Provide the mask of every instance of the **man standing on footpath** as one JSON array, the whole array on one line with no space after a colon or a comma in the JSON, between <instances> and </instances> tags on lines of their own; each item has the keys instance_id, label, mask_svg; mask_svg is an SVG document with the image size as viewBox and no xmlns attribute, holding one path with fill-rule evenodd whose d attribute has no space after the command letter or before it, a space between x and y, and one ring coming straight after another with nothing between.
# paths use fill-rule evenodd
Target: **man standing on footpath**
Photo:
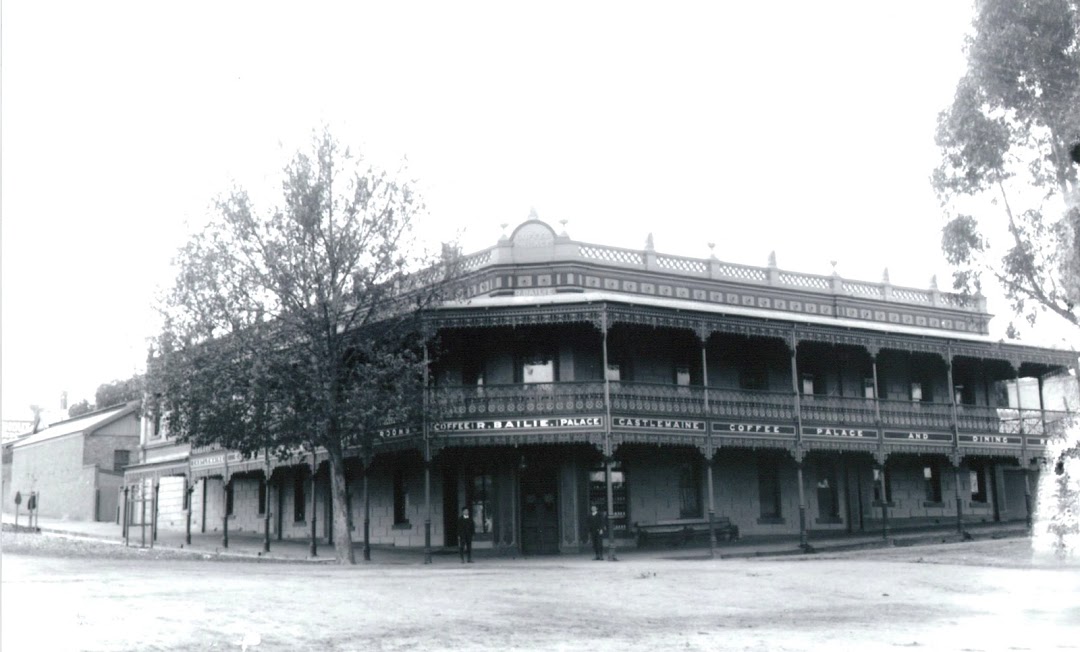
<instances>
[{"instance_id":1,"label":"man standing on footpath","mask_svg":"<svg viewBox=\"0 0 1080 652\"><path fill-rule=\"evenodd\" d=\"M459 544L459 552L462 563L473 563L471 558L472 544L475 531L475 523L470 517L469 508L462 509L462 514L458 522Z\"/></svg>"},{"instance_id":2,"label":"man standing on footpath","mask_svg":"<svg viewBox=\"0 0 1080 652\"><path fill-rule=\"evenodd\" d=\"M603 560L603 546L604 518L599 512L597 506L593 505L591 508L591 513L589 519L589 530L593 545L595 556L594 560Z\"/></svg>"}]
</instances>

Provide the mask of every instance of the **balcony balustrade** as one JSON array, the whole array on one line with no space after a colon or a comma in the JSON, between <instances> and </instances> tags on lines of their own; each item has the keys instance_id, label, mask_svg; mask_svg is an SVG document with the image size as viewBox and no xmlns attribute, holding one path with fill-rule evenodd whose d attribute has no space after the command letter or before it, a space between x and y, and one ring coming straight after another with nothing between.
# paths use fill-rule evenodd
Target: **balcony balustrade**
<instances>
[{"instance_id":1,"label":"balcony balustrade","mask_svg":"<svg viewBox=\"0 0 1080 652\"><path fill-rule=\"evenodd\" d=\"M795 419L795 397L789 392L771 392L710 387L707 413L704 387L618 381L611 381L610 386L612 411L619 414L665 418L732 419L792 423ZM442 419L497 418L595 414L604 411L604 383L600 381L440 387L432 389L429 405L431 418ZM804 394L801 398L802 418L805 423L866 428L876 426L874 399ZM950 431L952 427L952 404L893 400L879 400L882 427L910 430ZM1010 434L1020 433L1021 412L1013 408L957 405L957 425L960 432ZM1069 418L1068 412L1029 410L1022 410L1024 432L1031 435L1053 432L1057 424ZM208 446L197 451L212 450Z\"/></svg>"},{"instance_id":2,"label":"balcony balustrade","mask_svg":"<svg viewBox=\"0 0 1080 652\"><path fill-rule=\"evenodd\" d=\"M502 385L481 385L461 387L441 387L433 389L429 406L433 417L440 419L455 419L489 417L533 416L577 414L584 412L596 413L604 410L604 384L600 382L561 382Z\"/></svg>"},{"instance_id":3,"label":"balcony balustrade","mask_svg":"<svg viewBox=\"0 0 1080 652\"><path fill-rule=\"evenodd\" d=\"M838 426L850 426L871 427L875 426L876 418L873 399L854 397L847 397L816 395L802 395L801 400L803 422L820 423Z\"/></svg>"},{"instance_id":4,"label":"balcony balustrade","mask_svg":"<svg viewBox=\"0 0 1080 652\"><path fill-rule=\"evenodd\" d=\"M773 392L709 388L709 416L724 419L758 420L792 422L795 418L794 400L792 392Z\"/></svg>"},{"instance_id":5,"label":"balcony balustrade","mask_svg":"<svg viewBox=\"0 0 1080 652\"><path fill-rule=\"evenodd\" d=\"M682 386L663 384L618 382L611 382L611 409L616 412L639 415L694 417L704 417L704 391L702 387Z\"/></svg>"},{"instance_id":6,"label":"balcony balustrade","mask_svg":"<svg viewBox=\"0 0 1080 652\"><path fill-rule=\"evenodd\" d=\"M883 426L898 428L906 430L923 430L950 431L952 426L952 406L948 403L940 403L894 400L880 400L880 409Z\"/></svg>"}]
</instances>

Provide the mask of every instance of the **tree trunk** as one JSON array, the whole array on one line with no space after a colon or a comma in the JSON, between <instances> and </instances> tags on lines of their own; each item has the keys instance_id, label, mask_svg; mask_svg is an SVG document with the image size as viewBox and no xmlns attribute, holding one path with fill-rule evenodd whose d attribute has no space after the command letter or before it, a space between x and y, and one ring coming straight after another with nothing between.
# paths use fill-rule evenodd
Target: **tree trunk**
<instances>
[{"instance_id":1,"label":"tree trunk","mask_svg":"<svg viewBox=\"0 0 1080 652\"><path fill-rule=\"evenodd\" d=\"M341 564L355 564L355 558L349 525L346 476L345 475L345 465L342 453L339 447L331 446L328 450L330 463L333 522L333 541L336 561Z\"/></svg>"}]
</instances>

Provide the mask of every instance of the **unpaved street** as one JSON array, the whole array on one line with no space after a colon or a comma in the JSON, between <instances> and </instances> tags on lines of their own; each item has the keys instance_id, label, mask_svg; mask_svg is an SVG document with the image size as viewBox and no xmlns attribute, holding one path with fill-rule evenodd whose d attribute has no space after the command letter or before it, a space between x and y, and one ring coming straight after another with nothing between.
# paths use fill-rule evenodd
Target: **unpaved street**
<instances>
[{"instance_id":1,"label":"unpaved street","mask_svg":"<svg viewBox=\"0 0 1080 652\"><path fill-rule=\"evenodd\" d=\"M146 559L101 555L85 544L72 556L6 546L2 561L2 647L5 652L28 650L340 650L899 650L1080 650L1080 569L1031 559L1029 540L1016 539L818 556L761 560L722 560L634 558L615 563L589 561L585 558L491 561L463 566L450 557L438 557L432 567L375 565L350 568L303 564L212 562L193 557Z\"/></svg>"}]
</instances>

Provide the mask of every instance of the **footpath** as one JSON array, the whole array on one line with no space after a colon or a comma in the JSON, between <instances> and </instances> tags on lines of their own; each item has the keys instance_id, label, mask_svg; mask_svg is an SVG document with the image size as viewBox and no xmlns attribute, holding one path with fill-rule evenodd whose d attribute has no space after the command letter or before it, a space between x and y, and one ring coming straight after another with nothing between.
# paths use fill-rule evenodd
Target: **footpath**
<instances>
[{"instance_id":1,"label":"footpath","mask_svg":"<svg viewBox=\"0 0 1080 652\"><path fill-rule=\"evenodd\" d=\"M157 548L188 551L194 554L249 558L308 563L333 563L334 557L333 546L324 538L318 539L315 554L311 551L310 540L278 539L272 535L269 552L264 551L264 536L249 531L230 533L227 548L221 532L192 532L189 544L184 531L159 529L155 540L150 526L131 525L126 543L121 525L111 522L86 522L40 517L36 525L42 535L78 537L138 548ZM809 532L808 549L802 548L798 537L748 537L717 543L716 556L720 559L798 555L884 547L921 545L1014 537L1027 537L1029 533L1024 522L965 524L963 534L958 533L955 525L891 530L887 539L879 532ZM709 544L700 542L674 547L659 546L640 549L629 543L616 549L618 559L709 559ZM373 544L371 551L372 564L405 565L424 564L424 550ZM476 560L495 559L502 561L548 561L592 560L591 550L548 557L513 557L483 549L473 549ZM456 549L437 547L432 550L433 564L459 563ZM4 512L1 518L6 531L14 528L15 514ZM354 543L357 561L362 560L362 543ZM19 518L20 530L25 531L27 520L25 512Z\"/></svg>"}]
</instances>

